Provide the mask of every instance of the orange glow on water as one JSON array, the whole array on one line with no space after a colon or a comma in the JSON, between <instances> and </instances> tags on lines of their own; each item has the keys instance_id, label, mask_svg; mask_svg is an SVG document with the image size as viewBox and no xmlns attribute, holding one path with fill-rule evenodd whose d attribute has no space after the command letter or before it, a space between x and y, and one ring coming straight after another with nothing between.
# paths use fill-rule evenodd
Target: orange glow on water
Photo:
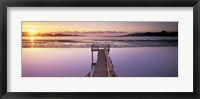
<instances>
[{"instance_id":1,"label":"orange glow on water","mask_svg":"<svg viewBox=\"0 0 200 99\"><path fill-rule=\"evenodd\" d=\"M34 42L34 37L32 37L30 38L31 42Z\"/></svg>"}]
</instances>

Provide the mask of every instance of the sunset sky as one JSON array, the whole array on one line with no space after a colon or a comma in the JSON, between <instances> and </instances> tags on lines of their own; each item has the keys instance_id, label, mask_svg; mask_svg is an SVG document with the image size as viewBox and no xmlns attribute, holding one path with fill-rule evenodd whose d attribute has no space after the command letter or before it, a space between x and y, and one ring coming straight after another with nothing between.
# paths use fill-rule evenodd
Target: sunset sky
<instances>
[{"instance_id":1,"label":"sunset sky","mask_svg":"<svg viewBox=\"0 0 200 99\"><path fill-rule=\"evenodd\" d=\"M67 22L22 22L22 32L36 33L40 32L41 33L53 32L72 31L77 31L81 32L88 31L113 31L134 32L158 32L163 30L170 31L178 31L178 22L143 22L125 21L95 21L91 22L84 21L80 22L73 21L69 22L71 21Z\"/></svg>"}]
</instances>

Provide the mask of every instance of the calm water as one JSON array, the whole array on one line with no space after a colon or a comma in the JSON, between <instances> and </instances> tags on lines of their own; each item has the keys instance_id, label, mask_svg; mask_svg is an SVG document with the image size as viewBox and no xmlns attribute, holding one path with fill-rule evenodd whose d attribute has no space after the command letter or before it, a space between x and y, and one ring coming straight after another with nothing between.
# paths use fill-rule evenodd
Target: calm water
<instances>
[{"instance_id":1,"label":"calm water","mask_svg":"<svg viewBox=\"0 0 200 99\"><path fill-rule=\"evenodd\" d=\"M22 48L22 76L25 77L81 77L85 76L89 71L90 73L91 65L91 52L90 48ZM170 46L172 47L166 46L168 47L133 47L115 48L111 48L110 55L111 58L114 65L114 69L118 77L177 77L178 75L178 47L176 46Z\"/></svg>"}]
</instances>

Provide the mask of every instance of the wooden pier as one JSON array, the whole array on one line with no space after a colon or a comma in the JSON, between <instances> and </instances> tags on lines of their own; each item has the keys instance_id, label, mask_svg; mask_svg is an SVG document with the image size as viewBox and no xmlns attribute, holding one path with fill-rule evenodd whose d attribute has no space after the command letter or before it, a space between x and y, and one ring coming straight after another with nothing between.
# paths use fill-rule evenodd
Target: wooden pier
<instances>
[{"instance_id":1,"label":"wooden pier","mask_svg":"<svg viewBox=\"0 0 200 99\"><path fill-rule=\"evenodd\" d=\"M116 73L114 71L114 66L113 66L111 58L109 56L110 49L110 45L100 45L102 46L97 45L93 45L91 46L92 56L91 71L85 76L88 77L117 77ZM97 61L95 64L93 61L93 52L96 51L98 52Z\"/></svg>"}]
</instances>

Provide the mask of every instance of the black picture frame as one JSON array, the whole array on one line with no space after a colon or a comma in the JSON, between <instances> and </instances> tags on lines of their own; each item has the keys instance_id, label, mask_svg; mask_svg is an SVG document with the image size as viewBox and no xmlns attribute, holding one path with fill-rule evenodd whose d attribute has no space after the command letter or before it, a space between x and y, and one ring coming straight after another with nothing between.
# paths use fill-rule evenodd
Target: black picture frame
<instances>
[{"instance_id":1,"label":"black picture frame","mask_svg":"<svg viewBox=\"0 0 200 99\"><path fill-rule=\"evenodd\" d=\"M91 99L95 98L98 99L103 98L107 99L105 98L111 99L109 98L122 99L200 99L199 92L200 87L199 83L200 77L199 75L200 71L198 59L199 59L199 41L200 35L197 33L200 33L200 0L1 0L0 3L0 56L1 54L0 63L0 97L4 99L33 99L38 98L45 99L57 99L61 98L70 99L76 99L87 98ZM193 7L193 20L194 28L193 26L194 49L193 58L194 56L193 73L194 82L193 85L194 91L192 92L155 92L151 93L145 92L132 92L124 93L120 92L116 93L112 92L76 92L78 93L72 92L61 92L63 93L49 92L23 92L25 93L19 92L7 92L7 42L7 7Z\"/></svg>"}]
</instances>

